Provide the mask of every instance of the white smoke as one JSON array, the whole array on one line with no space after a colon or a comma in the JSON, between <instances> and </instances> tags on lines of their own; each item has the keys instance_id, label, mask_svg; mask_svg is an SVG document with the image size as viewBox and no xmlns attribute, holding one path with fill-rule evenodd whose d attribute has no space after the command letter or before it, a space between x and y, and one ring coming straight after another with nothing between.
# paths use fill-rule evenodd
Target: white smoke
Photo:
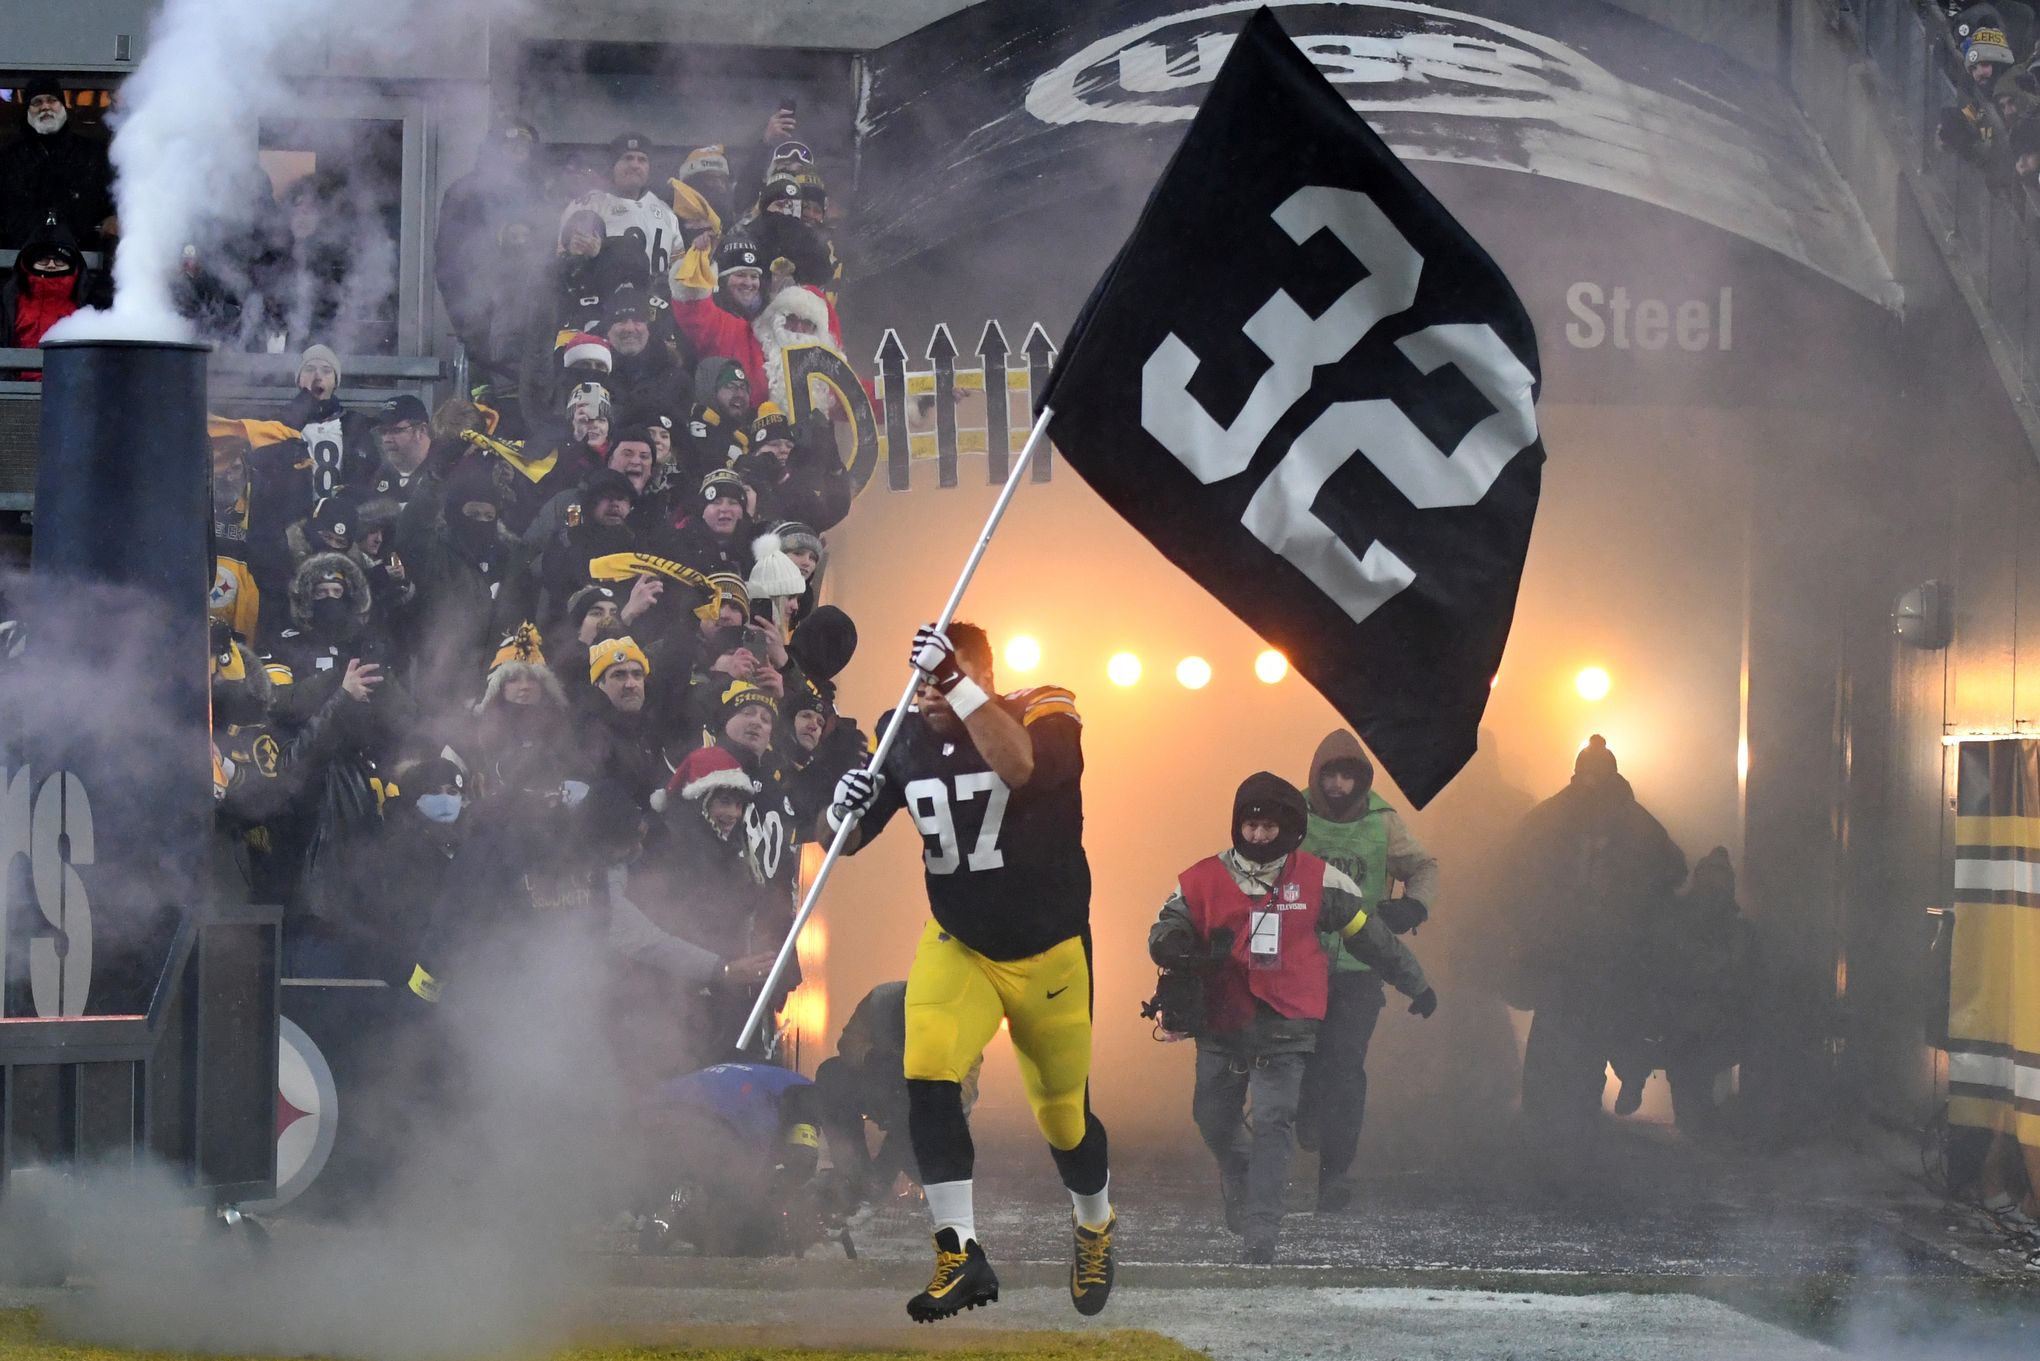
<instances>
[{"instance_id":1,"label":"white smoke","mask_svg":"<svg viewBox=\"0 0 2040 1361\"><path fill-rule=\"evenodd\" d=\"M257 145L262 119L296 115L302 109L304 86L324 72L403 70L405 57L485 40L489 24L521 11L529 0L357 0L341 6L326 0L163 0L143 61L120 89L110 153L121 236L114 263L115 296L111 309L80 311L52 328L50 340L108 339L191 340L193 330L174 304L173 290L186 244L198 245L202 255L246 226L253 206L241 187L255 182ZM394 246L381 231L363 232L354 244L344 304L381 289L394 275ZM227 284L240 293L251 281L228 272Z\"/></svg>"},{"instance_id":2,"label":"white smoke","mask_svg":"<svg viewBox=\"0 0 2040 1361\"><path fill-rule=\"evenodd\" d=\"M505 920L454 971L463 986L436 1009L418 1004L350 1097L356 1134L389 1149L380 1184L356 1191L341 1213L320 1224L291 1213L278 1221L266 1253L235 1233L201 1233L191 1194L168 1169L116 1169L22 1182L29 1196L0 1216L0 1251L13 1250L29 1279L61 1280L67 1267L78 1289L52 1303L45 1316L53 1335L80 1343L203 1353L356 1357L368 1361L443 1361L489 1355L543 1355L592 1319L601 1261L591 1249L608 1213L627 1203L633 1143L593 997L600 996L607 964L592 938L562 922Z\"/></svg>"}]
</instances>

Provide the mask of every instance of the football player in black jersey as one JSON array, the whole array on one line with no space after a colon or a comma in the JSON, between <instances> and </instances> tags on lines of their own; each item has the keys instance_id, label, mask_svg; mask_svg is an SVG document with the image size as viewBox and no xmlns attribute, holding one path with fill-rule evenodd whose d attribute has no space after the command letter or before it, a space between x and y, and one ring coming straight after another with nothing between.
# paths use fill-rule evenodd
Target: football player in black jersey
<instances>
[{"instance_id":1,"label":"football player in black jersey","mask_svg":"<svg viewBox=\"0 0 2040 1361\"><path fill-rule=\"evenodd\" d=\"M1082 843L1080 723L1070 691L1047 686L1000 696L993 688L993 652L984 630L959 621L943 631L926 626L915 635L912 661L923 677L914 706L896 719L903 725L876 778L860 769L842 777L827 817L832 831L853 814L862 817L845 850L870 842L904 808L921 833L931 914L907 979L905 1069L910 1093L909 1131L935 1228L936 1268L929 1286L907 1304L915 1321L937 1320L997 1299L999 1282L975 1237L972 1198L973 1147L959 1083L1005 1020L1009 1027L1027 1096L1073 1202L1073 1257L1069 1285L1073 1305L1086 1316L1103 1309L1113 1283L1113 1216L1109 1200L1106 1133L1087 1102L1091 1041L1090 874Z\"/></svg>"}]
</instances>

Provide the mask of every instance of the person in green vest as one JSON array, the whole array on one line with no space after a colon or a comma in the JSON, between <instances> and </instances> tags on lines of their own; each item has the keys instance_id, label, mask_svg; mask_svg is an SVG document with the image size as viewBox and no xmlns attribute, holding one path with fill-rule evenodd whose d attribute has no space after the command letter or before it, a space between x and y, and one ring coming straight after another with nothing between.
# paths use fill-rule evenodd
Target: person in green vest
<instances>
[{"instance_id":1,"label":"person in green vest","mask_svg":"<svg viewBox=\"0 0 2040 1361\"><path fill-rule=\"evenodd\" d=\"M1427 919L1440 877L1437 861L1416 840L1399 814L1372 787L1374 767L1353 733L1336 729L1318 745L1304 791L1309 821L1302 848L1337 868L1362 887L1364 899L1394 934L1412 932ZM1367 1089L1366 1056L1385 998L1380 977L1333 936L1322 937L1331 968L1329 999L1316 1050L1305 1069L1298 1128L1315 1133L1320 1162L1316 1208L1319 1213L1337 1213L1348 1208L1354 1195L1349 1177L1364 1116ZM1436 996L1428 991L1409 1009L1420 1016L1419 1004ZM1403 886L1402 896L1390 896L1397 882Z\"/></svg>"}]
</instances>

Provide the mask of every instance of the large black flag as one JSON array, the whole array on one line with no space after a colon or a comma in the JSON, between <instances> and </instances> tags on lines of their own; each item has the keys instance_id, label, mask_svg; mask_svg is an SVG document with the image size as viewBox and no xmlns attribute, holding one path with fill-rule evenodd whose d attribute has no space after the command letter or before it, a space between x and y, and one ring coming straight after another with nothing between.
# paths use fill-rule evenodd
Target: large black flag
<instances>
[{"instance_id":1,"label":"large black flag","mask_svg":"<svg viewBox=\"0 0 2040 1361\"><path fill-rule=\"evenodd\" d=\"M1533 328L1503 274L1262 9L1247 21L1130 238L1079 314L1041 403L1054 410L1049 432L1072 467L1147 539L1271 643L1352 723L1418 807L1435 795L1469 759L1512 618L1544 462L1533 407L1540 376Z\"/></svg>"}]
</instances>

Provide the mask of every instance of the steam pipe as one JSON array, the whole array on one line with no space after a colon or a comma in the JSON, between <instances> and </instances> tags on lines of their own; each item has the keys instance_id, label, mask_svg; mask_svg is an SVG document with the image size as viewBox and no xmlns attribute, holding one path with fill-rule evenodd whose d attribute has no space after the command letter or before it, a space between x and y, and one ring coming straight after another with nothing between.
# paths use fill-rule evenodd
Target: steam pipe
<instances>
[{"instance_id":1,"label":"steam pipe","mask_svg":"<svg viewBox=\"0 0 2040 1361\"><path fill-rule=\"evenodd\" d=\"M39 914L55 933L55 947L30 945L33 1013L46 1016L142 1012L163 966L177 910L194 906L208 881L212 787L208 716L211 459L205 412L207 345L128 340L80 340L45 345L26 654L39 686L78 707L45 714L19 735L19 747L35 808L31 855Z\"/></svg>"}]
</instances>

